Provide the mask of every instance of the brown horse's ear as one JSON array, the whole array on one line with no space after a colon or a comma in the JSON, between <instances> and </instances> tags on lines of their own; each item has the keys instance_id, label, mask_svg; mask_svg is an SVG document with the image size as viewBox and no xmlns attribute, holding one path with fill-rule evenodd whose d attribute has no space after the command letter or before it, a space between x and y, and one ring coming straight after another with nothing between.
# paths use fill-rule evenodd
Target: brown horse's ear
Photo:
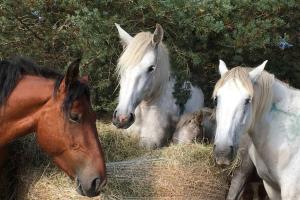
<instances>
[{"instance_id":1,"label":"brown horse's ear","mask_svg":"<svg viewBox=\"0 0 300 200\"><path fill-rule=\"evenodd\" d=\"M79 76L79 67L81 59L82 58L79 58L75 60L68 66L67 71L59 87L58 91L62 94L63 94L75 85L78 80Z\"/></svg>"},{"instance_id":2,"label":"brown horse's ear","mask_svg":"<svg viewBox=\"0 0 300 200\"><path fill-rule=\"evenodd\" d=\"M79 67L81 59L82 58L77 58L79 59L74 60L68 67L67 71L65 75L64 80L65 89L67 89L71 87L78 80L79 76Z\"/></svg>"},{"instance_id":3,"label":"brown horse's ear","mask_svg":"<svg viewBox=\"0 0 300 200\"><path fill-rule=\"evenodd\" d=\"M152 41L153 45L158 45L163 39L164 32L162 26L160 24L156 24L156 28L153 34L153 36Z\"/></svg>"}]
</instances>

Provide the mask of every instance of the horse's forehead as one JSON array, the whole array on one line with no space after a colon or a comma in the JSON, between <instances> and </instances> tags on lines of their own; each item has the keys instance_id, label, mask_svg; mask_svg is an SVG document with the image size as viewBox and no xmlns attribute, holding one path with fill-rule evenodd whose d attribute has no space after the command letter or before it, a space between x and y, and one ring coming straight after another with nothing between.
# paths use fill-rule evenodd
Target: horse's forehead
<instances>
[{"instance_id":1,"label":"horse's forehead","mask_svg":"<svg viewBox=\"0 0 300 200\"><path fill-rule=\"evenodd\" d=\"M148 49L144 55L140 63L142 67L143 66L148 66L154 64L153 61L154 63L155 59L156 56L153 48L149 49Z\"/></svg>"},{"instance_id":2,"label":"horse's forehead","mask_svg":"<svg viewBox=\"0 0 300 200\"><path fill-rule=\"evenodd\" d=\"M156 57L155 53L153 49L148 49L140 61L141 62L135 63L137 64L132 64L126 68L128 73L130 74L134 74L135 71L139 71L145 67L149 67L151 65L155 64L155 57Z\"/></svg>"},{"instance_id":3,"label":"horse's forehead","mask_svg":"<svg viewBox=\"0 0 300 200\"><path fill-rule=\"evenodd\" d=\"M84 109L88 108L89 104L89 103L88 99L84 96L81 96L72 103L72 107L78 109Z\"/></svg>"},{"instance_id":4,"label":"horse's forehead","mask_svg":"<svg viewBox=\"0 0 300 200\"><path fill-rule=\"evenodd\" d=\"M218 89L217 94L218 96L222 96L227 97L234 100L235 99L243 98L248 96L250 95L250 91L247 90L239 79L231 79L227 81Z\"/></svg>"}]
</instances>

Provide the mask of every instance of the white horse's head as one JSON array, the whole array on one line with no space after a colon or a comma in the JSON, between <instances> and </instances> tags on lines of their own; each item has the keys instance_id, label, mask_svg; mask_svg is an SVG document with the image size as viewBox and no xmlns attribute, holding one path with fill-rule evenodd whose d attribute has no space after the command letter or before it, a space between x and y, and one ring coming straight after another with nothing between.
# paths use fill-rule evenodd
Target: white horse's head
<instances>
[{"instance_id":1,"label":"white horse's head","mask_svg":"<svg viewBox=\"0 0 300 200\"><path fill-rule=\"evenodd\" d=\"M229 165L232 160L235 156L240 140L240 136L248 130L252 124L252 118L255 114L253 108L258 106L254 105L259 102L254 95L254 86L261 76L264 70L265 64L268 62L266 61L254 69L248 68L238 67L228 70L225 63L220 59L219 70L221 77L217 83L214 90L213 97L216 107L216 117L217 125L214 143L214 153L217 165Z\"/></svg>"},{"instance_id":2,"label":"white horse's head","mask_svg":"<svg viewBox=\"0 0 300 200\"><path fill-rule=\"evenodd\" d=\"M163 28L158 24L156 25L156 29L153 34L149 32L141 32L133 37L131 36L117 24L116 24L124 51L119 60L117 69L120 79L120 84L119 103L113 115L113 124L119 128L127 128L131 126L135 119L135 115L134 115L136 107L144 100L149 102L159 95L162 87L168 79L169 75L169 63L167 50L162 43L163 35Z\"/></svg>"}]
</instances>

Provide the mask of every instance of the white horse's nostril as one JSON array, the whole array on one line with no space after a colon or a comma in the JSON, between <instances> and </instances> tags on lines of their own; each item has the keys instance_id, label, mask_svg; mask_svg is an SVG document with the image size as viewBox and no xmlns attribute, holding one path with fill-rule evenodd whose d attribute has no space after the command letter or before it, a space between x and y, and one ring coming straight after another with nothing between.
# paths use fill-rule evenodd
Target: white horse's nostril
<instances>
[{"instance_id":1,"label":"white horse's nostril","mask_svg":"<svg viewBox=\"0 0 300 200\"><path fill-rule=\"evenodd\" d=\"M117 111L118 110L114 110L113 114L113 118L116 119Z\"/></svg>"},{"instance_id":2,"label":"white horse's nostril","mask_svg":"<svg viewBox=\"0 0 300 200\"><path fill-rule=\"evenodd\" d=\"M130 113L129 121L134 121L135 119L135 115L132 113Z\"/></svg>"}]
</instances>

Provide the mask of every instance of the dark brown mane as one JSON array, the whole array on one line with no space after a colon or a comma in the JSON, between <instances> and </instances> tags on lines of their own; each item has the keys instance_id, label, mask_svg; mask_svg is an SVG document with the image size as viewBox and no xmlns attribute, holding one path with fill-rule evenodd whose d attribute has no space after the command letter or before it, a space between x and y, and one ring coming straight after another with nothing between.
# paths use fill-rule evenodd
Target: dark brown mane
<instances>
[{"instance_id":1,"label":"dark brown mane","mask_svg":"<svg viewBox=\"0 0 300 200\"><path fill-rule=\"evenodd\" d=\"M0 105L1 107L5 105L10 95L18 83L24 75L29 75L42 77L55 80L55 85L53 93L54 97L56 95L59 87L64 77L65 76L52 69L38 66L30 60L22 57L16 57L14 58L0 61ZM84 95L90 97L89 89L87 85L77 80L77 83L70 88L68 88L64 101L62 108L65 114L69 113L70 108L75 100Z\"/></svg>"}]
</instances>

